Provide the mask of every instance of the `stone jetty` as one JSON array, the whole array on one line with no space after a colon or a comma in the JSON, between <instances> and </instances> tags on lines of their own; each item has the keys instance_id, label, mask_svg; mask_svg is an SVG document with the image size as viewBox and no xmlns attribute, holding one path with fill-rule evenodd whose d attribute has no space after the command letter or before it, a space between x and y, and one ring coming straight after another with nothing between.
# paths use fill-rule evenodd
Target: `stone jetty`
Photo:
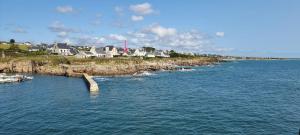
<instances>
[{"instance_id":1,"label":"stone jetty","mask_svg":"<svg viewBox=\"0 0 300 135\"><path fill-rule=\"evenodd\" d=\"M99 89L98 84L94 81L92 77L85 73L84 75L83 73L83 77L87 84L89 88L90 92L95 92L99 91Z\"/></svg>"}]
</instances>

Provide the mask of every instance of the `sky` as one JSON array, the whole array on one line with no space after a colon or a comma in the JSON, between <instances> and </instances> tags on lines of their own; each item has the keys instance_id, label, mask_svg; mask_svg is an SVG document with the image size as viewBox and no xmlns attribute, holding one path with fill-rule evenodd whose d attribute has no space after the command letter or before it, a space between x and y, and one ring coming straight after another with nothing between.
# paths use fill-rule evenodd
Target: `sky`
<instances>
[{"instance_id":1,"label":"sky","mask_svg":"<svg viewBox=\"0 0 300 135\"><path fill-rule=\"evenodd\" d=\"M128 40L128 46L133 48L147 46L163 49L173 49L180 52L211 53L224 55L247 56L274 57L300 57L300 0L183 0L179 1L169 0L102 0L0 0L0 41L8 41L13 38L18 42L23 42L27 41L35 43L43 43L65 42L76 45L104 46L110 44L121 47L123 46L124 40Z\"/></svg>"}]
</instances>

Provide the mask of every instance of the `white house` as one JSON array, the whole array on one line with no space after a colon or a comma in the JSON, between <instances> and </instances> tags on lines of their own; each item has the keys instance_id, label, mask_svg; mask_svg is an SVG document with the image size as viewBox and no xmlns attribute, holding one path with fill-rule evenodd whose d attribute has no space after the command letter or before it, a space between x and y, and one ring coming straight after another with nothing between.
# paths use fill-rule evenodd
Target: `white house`
<instances>
[{"instance_id":1,"label":"white house","mask_svg":"<svg viewBox=\"0 0 300 135\"><path fill-rule=\"evenodd\" d=\"M23 43L24 45L31 46L33 44L30 42L27 42Z\"/></svg>"},{"instance_id":2,"label":"white house","mask_svg":"<svg viewBox=\"0 0 300 135\"><path fill-rule=\"evenodd\" d=\"M149 58L154 58L155 56L155 54L150 52L147 52L145 56Z\"/></svg>"},{"instance_id":3,"label":"white house","mask_svg":"<svg viewBox=\"0 0 300 135\"><path fill-rule=\"evenodd\" d=\"M156 51L155 52L155 56L158 57L164 58L168 58L171 56L164 51L162 50L158 50Z\"/></svg>"},{"instance_id":4,"label":"white house","mask_svg":"<svg viewBox=\"0 0 300 135\"><path fill-rule=\"evenodd\" d=\"M40 51L41 48L37 46L30 46L28 49L29 52L35 52Z\"/></svg>"},{"instance_id":5,"label":"white house","mask_svg":"<svg viewBox=\"0 0 300 135\"><path fill-rule=\"evenodd\" d=\"M105 57L111 58L115 56L119 56L120 54L118 52L117 48L116 48L113 46L106 46L104 52L105 50L106 56Z\"/></svg>"},{"instance_id":6,"label":"white house","mask_svg":"<svg viewBox=\"0 0 300 135\"><path fill-rule=\"evenodd\" d=\"M92 52L88 51L79 51L79 53L74 56L77 58L87 58L95 56Z\"/></svg>"},{"instance_id":7,"label":"white house","mask_svg":"<svg viewBox=\"0 0 300 135\"><path fill-rule=\"evenodd\" d=\"M51 49L51 52L55 54L63 55L65 56L74 55L76 54L76 50L67 45L67 43L56 43L56 45L55 43Z\"/></svg>"},{"instance_id":8,"label":"white house","mask_svg":"<svg viewBox=\"0 0 300 135\"><path fill-rule=\"evenodd\" d=\"M91 46L90 52L96 57L106 57L106 52L105 52L103 47L97 48L94 46L92 48Z\"/></svg>"},{"instance_id":9,"label":"white house","mask_svg":"<svg viewBox=\"0 0 300 135\"><path fill-rule=\"evenodd\" d=\"M146 50L145 52L144 48L137 48L139 49L135 49L134 54L133 52L132 56L137 56L142 57L146 56Z\"/></svg>"}]
</instances>

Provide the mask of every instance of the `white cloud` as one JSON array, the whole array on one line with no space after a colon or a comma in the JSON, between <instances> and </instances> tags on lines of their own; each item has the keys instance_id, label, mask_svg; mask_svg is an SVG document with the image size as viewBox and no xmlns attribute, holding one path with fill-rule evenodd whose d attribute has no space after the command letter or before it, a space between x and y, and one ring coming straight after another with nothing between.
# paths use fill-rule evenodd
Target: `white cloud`
<instances>
[{"instance_id":1,"label":"white cloud","mask_svg":"<svg viewBox=\"0 0 300 135\"><path fill-rule=\"evenodd\" d=\"M141 16L132 15L131 18L132 21L141 21L145 18L142 16Z\"/></svg>"},{"instance_id":2,"label":"white cloud","mask_svg":"<svg viewBox=\"0 0 300 135\"><path fill-rule=\"evenodd\" d=\"M124 15L124 11L122 7L118 6L115 6L114 11L115 9L116 14L119 16L123 16Z\"/></svg>"},{"instance_id":3,"label":"white cloud","mask_svg":"<svg viewBox=\"0 0 300 135\"><path fill-rule=\"evenodd\" d=\"M152 25L148 28L147 29L147 30L159 36L160 37L170 36L175 35L177 31L176 30L175 28L166 28L159 25Z\"/></svg>"},{"instance_id":4,"label":"white cloud","mask_svg":"<svg viewBox=\"0 0 300 135\"><path fill-rule=\"evenodd\" d=\"M135 13L137 14L144 15L150 14L154 12L153 8L152 10L152 5L148 3L141 3L143 4L130 5L129 9Z\"/></svg>"},{"instance_id":5,"label":"white cloud","mask_svg":"<svg viewBox=\"0 0 300 135\"><path fill-rule=\"evenodd\" d=\"M47 28L51 31L57 33L57 36L60 37L64 37L68 36L69 33L77 33L80 31L72 28L69 28L64 25L64 24L59 21L56 21L54 22Z\"/></svg>"},{"instance_id":6,"label":"white cloud","mask_svg":"<svg viewBox=\"0 0 300 135\"><path fill-rule=\"evenodd\" d=\"M23 34L28 32L24 29L20 27L17 27L19 28L15 28L15 29L11 31L14 33L22 33Z\"/></svg>"},{"instance_id":7,"label":"white cloud","mask_svg":"<svg viewBox=\"0 0 300 135\"><path fill-rule=\"evenodd\" d=\"M68 38L66 38L62 40L63 43L72 44L74 43Z\"/></svg>"},{"instance_id":8,"label":"white cloud","mask_svg":"<svg viewBox=\"0 0 300 135\"><path fill-rule=\"evenodd\" d=\"M99 26L101 23L100 19L97 19L91 22L91 24L95 26Z\"/></svg>"},{"instance_id":9,"label":"white cloud","mask_svg":"<svg viewBox=\"0 0 300 135\"><path fill-rule=\"evenodd\" d=\"M95 26L99 26L101 24L101 20L102 14L99 13L95 15L95 20L91 21L90 24Z\"/></svg>"},{"instance_id":10,"label":"white cloud","mask_svg":"<svg viewBox=\"0 0 300 135\"><path fill-rule=\"evenodd\" d=\"M100 14L99 12L97 15L96 13L96 18L101 18L102 16L101 12Z\"/></svg>"},{"instance_id":11,"label":"white cloud","mask_svg":"<svg viewBox=\"0 0 300 135\"><path fill-rule=\"evenodd\" d=\"M113 9L117 12L122 12L123 10L123 8L119 6L117 6Z\"/></svg>"},{"instance_id":12,"label":"white cloud","mask_svg":"<svg viewBox=\"0 0 300 135\"><path fill-rule=\"evenodd\" d=\"M58 33L57 36L61 37L65 37L68 36L68 33L64 31L62 31Z\"/></svg>"},{"instance_id":13,"label":"white cloud","mask_svg":"<svg viewBox=\"0 0 300 135\"><path fill-rule=\"evenodd\" d=\"M75 9L71 6L58 6L57 8L56 6L56 11L60 13L65 13L63 14L70 13L74 13L75 11Z\"/></svg>"},{"instance_id":14,"label":"white cloud","mask_svg":"<svg viewBox=\"0 0 300 135\"><path fill-rule=\"evenodd\" d=\"M120 41L128 39L125 37L126 36L116 34L110 34L108 37L113 40L119 40Z\"/></svg>"},{"instance_id":15,"label":"white cloud","mask_svg":"<svg viewBox=\"0 0 300 135\"><path fill-rule=\"evenodd\" d=\"M213 41L214 37L208 35L208 34L201 32L197 30L179 31L173 28L167 28L157 24L155 25L151 25L143 29L137 31L129 32L122 36L126 36L128 39L128 46L131 47L136 47L149 46L161 49L165 49L169 50L173 49L179 51L187 52L208 53L215 53L220 52L231 51L232 49L233 48L227 49L229 48L220 48L216 46L215 45Z\"/></svg>"},{"instance_id":16,"label":"white cloud","mask_svg":"<svg viewBox=\"0 0 300 135\"><path fill-rule=\"evenodd\" d=\"M145 43L146 45L150 45L155 47L169 49L181 50L196 51L202 51L209 48L209 46L211 42L205 35L197 31L187 31L185 32L180 32L170 35L166 37L156 36L157 35L152 36L148 34L143 38L141 43Z\"/></svg>"},{"instance_id":17,"label":"white cloud","mask_svg":"<svg viewBox=\"0 0 300 135\"><path fill-rule=\"evenodd\" d=\"M225 36L225 32L216 32L215 36L216 35L218 37L224 37Z\"/></svg>"},{"instance_id":18,"label":"white cloud","mask_svg":"<svg viewBox=\"0 0 300 135\"><path fill-rule=\"evenodd\" d=\"M106 39L103 37L91 36L87 35L83 35L79 37L74 37L71 39L75 40L77 45L105 45L105 44L107 40L108 39Z\"/></svg>"},{"instance_id":19,"label":"white cloud","mask_svg":"<svg viewBox=\"0 0 300 135\"><path fill-rule=\"evenodd\" d=\"M62 23L60 21L56 21L52 23L48 28L53 32L63 32L61 31L68 32L72 32L76 30L69 28L68 28Z\"/></svg>"},{"instance_id":20,"label":"white cloud","mask_svg":"<svg viewBox=\"0 0 300 135\"><path fill-rule=\"evenodd\" d=\"M173 50L186 52L207 53L222 53L234 50L231 48L222 48L215 46L213 41L217 36L211 36L205 33L201 32L197 30L179 31L173 28L163 27L158 24L154 24L136 31L133 31L122 34L110 34L98 37L99 36L92 36L86 35L74 37L72 39L77 42L73 42L79 45L89 45L104 46L112 42L116 47L121 45L114 41L121 41L128 40L128 47L133 48L137 48L145 46L150 46L159 49Z\"/></svg>"}]
</instances>

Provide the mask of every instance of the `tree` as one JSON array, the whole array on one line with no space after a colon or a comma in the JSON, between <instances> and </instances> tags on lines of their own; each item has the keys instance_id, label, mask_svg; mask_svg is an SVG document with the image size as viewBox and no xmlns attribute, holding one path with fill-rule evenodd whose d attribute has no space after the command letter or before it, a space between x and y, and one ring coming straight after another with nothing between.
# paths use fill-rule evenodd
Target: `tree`
<instances>
[{"instance_id":1,"label":"tree","mask_svg":"<svg viewBox=\"0 0 300 135\"><path fill-rule=\"evenodd\" d=\"M194 57L194 56L187 54L177 53L176 51L172 50L169 52L170 57L178 57L187 58Z\"/></svg>"},{"instance_id":2,"label":"tree","mask_svg":"<svg viewBox=\"0 0 300 135\"><path fill-rule=\"evenodd\" d=\"M15 40L14 39L10 39L10 44L14 44L15 42Z\"/></svg>"},{"instance_id":3,"label":"tree","mask_svg":"<svg viewBox=\"0 0 300 135\"><path fill-rule=\"evenodd\" d=\"M146 52L154 52L155 50L155 48L151 47L143 47Z\"/></svg>"},{"instance_id":4,"label":"tree","mask_svg":"<svg viewBox=\"0 0 300 135\"><path fill-rule=\"evenodd\" d=\"M15 44L15 40L14 39L10 39L10 45L11 43L9 50L15 52L21 51L20 50L20 48Z\"/></svg>"}]
</instances>

